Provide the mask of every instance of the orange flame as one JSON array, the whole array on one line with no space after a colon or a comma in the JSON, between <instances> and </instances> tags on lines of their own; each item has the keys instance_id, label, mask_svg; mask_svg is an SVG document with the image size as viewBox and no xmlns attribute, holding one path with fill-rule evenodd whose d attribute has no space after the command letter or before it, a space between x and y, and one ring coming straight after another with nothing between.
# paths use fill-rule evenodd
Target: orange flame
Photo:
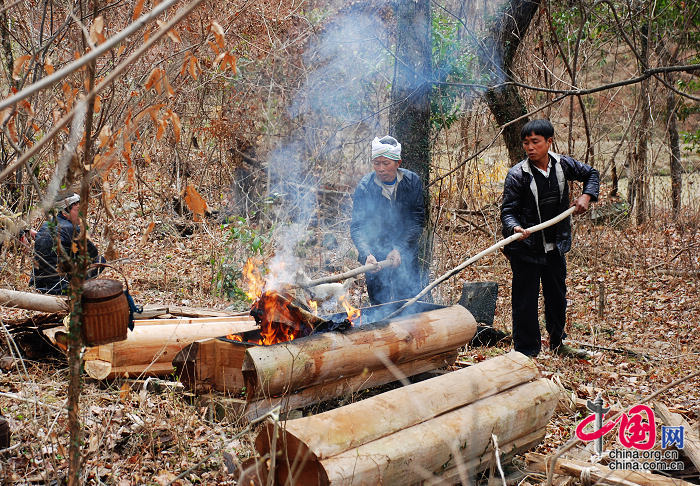
<instances>
[{"instance_id":1,"label":"orange flame","mask_svg":"<svg viewBox=\"0 0 700 486\"><path fill-rule=\"evenodd\" d=\"M226 338L230 340L242 342L243 341L242 337L238 334L231 334L226 336Z\"/></svg>"},{"instance_id":2,"label":"orange flame","mask_svg":"<svg viewBox=\"0 0 700 486\"><path fill-rule=\"evenodd\" d=\"M348 320L352 323L361 317L361 311L350 304L346 296L342 296L338 299L344 308L348 316Z\"/></svg>"},{"instance_id":3,"label":"orange flame","mask_svg":"<svg viewBox=\"0 0 700 486\"><path fill-rule=\"evenodd\" d=\"M310 300L309 301L309 306L313 314L317 316L318 314L318 304L316 301Z\"/></svg>"},{"instance_id":4,"label":"orange flame","mask_svg":"<svg viewBox=\"0 0 700 486\"><path fill-rule=\"evenodd\" d=\"M259 268L262 263L261 260L252 257L247 260L243 270L243 274L245 282L248 288L245 292L249 300L254 301L262 295L265 283Z\"/></svg>"}]
</instances>

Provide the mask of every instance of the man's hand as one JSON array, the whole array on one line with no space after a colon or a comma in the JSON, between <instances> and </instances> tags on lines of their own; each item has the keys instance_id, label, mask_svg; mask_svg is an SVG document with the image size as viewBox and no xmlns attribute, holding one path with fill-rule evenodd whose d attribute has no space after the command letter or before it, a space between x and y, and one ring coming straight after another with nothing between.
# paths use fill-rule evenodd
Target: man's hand
<instances>
[{"instance_id":1,"label":"man's hand","mask_svg":"<svg viewBox=\"0 0 700 486\"><path fill-rule=\"evenodd\" d=\"M574 202L573 206L576 208L573 214L580 214L584 213L588 210L590 202L591 196L588 194L583 194L577 198Z\"/></svg>"},{"instance_id":2,"label":"man's hand","mask_svg":"<svg viewBox=\"0 0 700 486\"><path fill-rule=\"evenodd\" d=\"M375 265L378 263L375 257L371 254L369 254L366 259L365 264L366 265L372 264ZM368 273L376 273L380 270L378 269L376 270L371 271Z\"/></svg>"},{"instance_id":3,"label":"man's hand","mask_svg":"<svg viewBox=\"0 0 700 486\"><path fill-rule=\"evenodd\" d=\"M395 268L401 265L401 256L398 250L397 249L393 249L387 256L387 260L390 262L391 266Z\"/></svg>"},{"instance_id":4,"label":"man's hand","mask_svg":"<svg viewBox=\"0 0 700 486\"><path fill-rule=\"evenodd\" d=\"M520 238L523 239L528 237L532 234L531 233L528 229L524 229L520 226L516 226L513 231L515 232L513 233L522 233L523 236Z\"/></svg>"}]
</instances>

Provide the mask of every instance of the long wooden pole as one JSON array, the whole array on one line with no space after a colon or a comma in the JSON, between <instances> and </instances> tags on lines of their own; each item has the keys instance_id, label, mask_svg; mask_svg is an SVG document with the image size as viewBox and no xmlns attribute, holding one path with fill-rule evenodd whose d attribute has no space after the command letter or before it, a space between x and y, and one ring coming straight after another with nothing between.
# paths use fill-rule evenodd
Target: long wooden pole
<instances>
[{"instance_id":1,"label":"long wooden pole","mask_svg":"<svg viewBox=\"0 0 700 486\"><path fill-rule=\"evenodd\" d=\"M483 257L492 253L512 242L522 238L523 233L514 233L513 235L498 242L462 263L433 281L413 298L409 300L386 318L389 319L398 315L405 309L416 302L438 285L452 276L460 272L465 268ZM531 233L539 231L555 224L574 213L575 207L573 206L568 209L557 216L540 224L527 228Z\"/></svg>"},{"instance_id":2,"label":"long wooden pole","mask_svg":"<svg viewBox=\"0 0 700 486\"><path fill-rule=\"evenodd\" d=\"M307 283L299 283L298 286L305 288L317 286L323 284L337 282L368 272L378 271L382 269L390 267L391 263L386 259L375 264L367 264L346 272L339 274L331 275L308 281Z\"/></svg>"}]
</instances>

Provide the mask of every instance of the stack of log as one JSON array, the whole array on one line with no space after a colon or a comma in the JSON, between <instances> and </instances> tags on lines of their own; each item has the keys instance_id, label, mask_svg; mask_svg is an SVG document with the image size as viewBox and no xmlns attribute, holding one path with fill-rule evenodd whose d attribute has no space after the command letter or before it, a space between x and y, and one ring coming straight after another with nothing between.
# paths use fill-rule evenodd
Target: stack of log
<instances>
[{"instance_id":1,"label":"stack of log","mask_svg":"<svg viewBox=\"0 0 700 486\"><path fill-rule=\"evenodd\" d=\"M412 484L429 480L469 483L475 474L489 467L494 460L493 435L498 439L501 460L531 448L543 440L546 426L554 411L559 397L559 388L550 381L539 377L538 367L528 358L516 351L470 367L397 389L339 408L316 415L280 423L269 421L256 438L256 448L261 457L270 457L268 484L341 485Z\"/></svg>"},{"instance_id":2,"label":"stack of log","mask_svg":"<svg viewBox=\"0 0 700 486\"><path fill-rule=\"evenodd\" d=\"M87 348L84 354L85 371L91 378L104 379L127 376L161 376L171 374L174 369L172 363L174 356L184 347L197 340L230 334L247 332L258 329L256 322L247 312L234 314L228 312L177 306L146 306L142 313L135 314L135 326L133 331L129 331L126 340ZM52 313L46 322L37 327L35 318L27 320L25 327L40 331L58 348L65 351L67 346L66 326L56 326L69 311L69 304L65 297L38 294L0 289L0 305L4 306ZM17 323L13 328L22 329L22 323ZM143 319L160 315L161 319Z\"/></svg>"},{"instance_id":3,"label":"stack of log","mask_svg":"<svg viewBox=\"0 0 700 486\"><path fill-rule=\"evenodd\" d=\"M237 342L228 342L217 339L196 342L181 351L174 361L183 381L189 388L202 391L208 388L232 394L240 393L245 386L246 398L238 401L237 405L249 420L259 417L278 405L285 411L303 407L336 398L450 365L456 360L459 348L467 344L476 332L476 322L467 309L457 305L390 320L354 327L345 332L322 333L268 346L247 346Z\"/></svg>"},{"instance_id":4,"label":"stack of log","mask_svg":"<svg viewBox=\"0 0 700 486\"><path fill-rule=\"evenodd\" d=\"M186 346L197 340L235 333L245 332L257 329L255 321L250 316L231 316L227 317L194 318L186 319L159 319L137 320L133 331L129 331L126 340L99 346L87 348L83 358L86 373L92 378L101 380L114 378L120 376L161 376L171 374L174 370L172 362L174 357Z\"/></svg>"}]
</instances>

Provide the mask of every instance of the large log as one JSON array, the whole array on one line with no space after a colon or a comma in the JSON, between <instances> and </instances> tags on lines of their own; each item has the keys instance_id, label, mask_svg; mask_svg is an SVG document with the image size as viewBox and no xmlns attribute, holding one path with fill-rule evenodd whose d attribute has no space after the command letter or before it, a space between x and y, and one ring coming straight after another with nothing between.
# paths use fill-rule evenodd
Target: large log
<instances>
[{"instance_id":1,"label":"large log","mask_svg":"<svg viewBox=\"0 0 700 486\"><path fill-rule=\"evenodd\" d=\"M84 357L85 369L89 376L96 379L112 378L127 373L131 376L142 374L156 376L170 373L173 369L172 360L181 349L192 342L207 338L239 333L254 330L257 326L252 318L238 317L223 317L196 319L156 320L136 320L134 330L129 332L126 340L86 349Z\"/></svg>"},{"instance_id":2,"label":"large log","mask_svg":"<svg viewBox=\"0 0 700 486\"><path fill-rule=\"evenodd\" d=\"M51 313L55 313L68 312L69 308L67 298L48 295L17 291L6 289L0 289L0 306Z\"/></svg>"},{"instance_id":3,"label":"large log","mask_svg":"<svg viewBox=\"0 0 700 486\"><path fill-rule=\"evenodd\" d=\"M437 473L423 482L425 486L435 485L456 484L471 484L475 482L470 480L476 474L487 469L493 464L494 456L493 444L490 444L487 450L479 456L475 458L446 469ZM532 449L538 445L544 440L547 429L543 427L537 431L503 444L499 444L500 453L499 458L502 465L507 464L507 461L516 455L521 454Z\"/></svg>"},{"instance_id":4,"label":"large log","mask_svg":"<svg viewBox=\"0 0 700 486\"><path fill-rule=\"evenodd\" d=\"M421 313L398 319L360 326L343 333L334 332L318 334L271 346L262 346L251 348L247 351L242 370L248 394L253 397L276 396L313 385L334 381L343 376L355 376L366 370L377 370L385 368L386 360L398 364L456 349L468 343L476 332L476 323L469 311L458 305Z\"/></svg>"},{"instance_id":5,"label":"large log","mask_svg":"<svg viewBox=\"0 0 700 486\"><path fill-rule=\"evenodd\" d=\"M202 396L202 403L209 407L213 407L217 417L227 416L234 421L242 420L248 423L259 418L279 406L279 413L284 414L290 411L305 407L332 399L338 399L352 396L366 389L378 386L450 365L455 361L458 354L457 350L450 352L398 365L396 369L386 370L368 371L357 376L342 378L336 382L313 386L285 396L249 401L238 398L215 397L206 394Z\"/></svg>"},{"instance_id":6,"label":"large log","mask_svg":"<svg viewBox=\"0 0 700 486\"><path fill-rule=\"evenodd\" d=\"M400 364L390 370L386 368L372 371L366 370L358 375L341 378L337 381L313 386L285 396L250 401L245 408L244 413L246 419L251 421L258 418L279 405L282 413L301 408L332 399L350 396L363 390L379 386L440 368L449 366L454 363L458 355L457 349L448 352Z\"/></svg>"},{"instance_id":7,"label":"large log","mask_svg":"<svg viewBox=\"0 0 700 486\"><path fill-rule=\"evenodd\" d=\"M276 484L339 485L412 484L426 479L426 475L437 474L455 468L461 463L469 463L479 458L488 450L492 434L496 435L501 443L507 444L536 433L545 427L556 407L559 391L553 383L545 379L538 379L485 398L404 429L324 459L319 458L302 442L296 440L282 429L278 433L275 479ZM256 448L260 454L270 454L274 425L268 425L256 438ZM364 410L359 410L345 427L352 428L380 411L371 406ZM416 406L410 402L405 404L406 411ZM431 393L440 393L442 387L436 387ZM288 420L287 429L294 423ZM416 399L426 398L423 394Z\"/></svg>"},{"instance_id":8,"label":"large log","mask_svg":"<svg viewBox=\"0 0 700 486\"><path fill-rule=\"evenodd\" d=\"M539 372L533 361L521 353L511 352L506 354L454 372L385 393L324 413L288 422L286 428L287 440L297 440L303 442L317 458L321 460L399 431L515 386L539 378ZM350 428L346 425L354 421L354 425ZM364 416L362 420L355 419Z\"/></svg>"}]
</instances>

